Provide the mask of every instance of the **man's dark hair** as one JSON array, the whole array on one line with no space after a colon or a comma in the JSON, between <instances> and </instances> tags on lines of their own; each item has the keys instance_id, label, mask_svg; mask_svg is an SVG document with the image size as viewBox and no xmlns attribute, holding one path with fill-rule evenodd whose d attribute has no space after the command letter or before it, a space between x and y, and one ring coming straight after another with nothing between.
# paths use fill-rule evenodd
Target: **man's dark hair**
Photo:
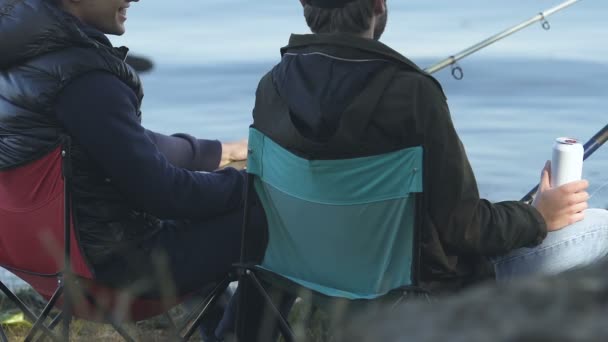
<instances>
[{"instance_id":1,"label":"man's dark hair","mask_svg":"<svg viewBox=\"0 0 608 342\"><path fill-rule=\"evenodd\" d=\"M373 16L373 0L357 0L347 4L342 8L329 9L314 7L309 4L305 5L304 10L304 16L309 27L313 33L347 33L358 34L367 31L371 26L371 19Z\"/></svg>"}]
</instances>

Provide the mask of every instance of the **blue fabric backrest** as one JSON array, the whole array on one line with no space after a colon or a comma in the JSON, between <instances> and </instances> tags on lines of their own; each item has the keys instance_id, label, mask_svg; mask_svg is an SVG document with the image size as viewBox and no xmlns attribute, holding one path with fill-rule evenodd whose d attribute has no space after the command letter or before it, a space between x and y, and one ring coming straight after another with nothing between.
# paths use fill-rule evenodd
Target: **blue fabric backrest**
<instances>
[{"instance_id":1,"label":"blue fabric backrest","mask_svg":"<svg viewBox=\"0 0 608 342\"><path fill-rule=\"evenodd\" d=\"M269 242L261 267L286 277L306 287L329 296L357 299L369 299L378 297L399 286L412 285L412 274L415 203L413 193L422 192L422 177L423 151L421 146L375 156L340 160L307 160L288 151L252 127L249 138L248 172L255 175L255 188L262 202L268 220Z\"/></svg>"}]
</instances>

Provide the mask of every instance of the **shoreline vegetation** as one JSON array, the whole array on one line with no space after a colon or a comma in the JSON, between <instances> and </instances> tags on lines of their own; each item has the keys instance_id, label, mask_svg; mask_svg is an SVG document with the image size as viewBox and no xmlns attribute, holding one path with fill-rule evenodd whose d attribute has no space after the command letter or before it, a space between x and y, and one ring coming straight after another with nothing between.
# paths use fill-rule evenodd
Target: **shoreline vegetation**
<instances>
[{"instance_id":1,"label":"shoreline vegetation","mask_svg":"<svg viewBox=\"0 0 608 342\"><path fill-rule=\"evenodd\" d=\"M294 305L289 317L296 336L310 342L331 340L328 323L330 320L327 314L319 310L315 310L298 300ZM126 323L122 326L136 341L157 342L172 341L170 323L161 315L143 321ZM116 342L125 340L108 324L98 323L76 319L71 323L70 336L70 341L77 342L102 341ZM21 318L17 322L1 325L7 335L9 341L23 341L33 324ZM41 312L44 306L44 301L32 288L24 288L15 291L16 295L37 313ZM20 312L17 308L4 294L0 293L0 323L11 317L19 317ZM188 313L181 304L170 310L170 314L178 326ZM194 342L203 341L197 330L189 341ZM56 311L51 314L53 318ZM59 332L58 327L54 332Z\"/></svg>"},{"instance_id":2,"label":"shoreline vegetation","mask_svg":"<svg viewBox=\"0 0 608 342\"><path fill-rule=\"evenodd\" d=\"M20 311L5 295L0 293L0 323L7 335L9 341L23 341L26 336L33 323L23 319ZM70 341L111 341L125 341L109 324L92 322L75 319L71 324L70 335ZM138 341L170 341L171 339L169 322L162 316L158 316L147 320L131 323L124 324L123 328ZM33 289L24 287L15 291L16 295L29 307L37 314L41 312L45 304L43 300ZM171 315L177 321L185 315L184 309L179 305L169 311ZM202 341L196 332L190 341ZM12 318L12 322L8 324L2 324L2 323ZM56 311L49 316L54 317ZM56 328L55 332L61 331Z\"/></svg>"}]
</instances>

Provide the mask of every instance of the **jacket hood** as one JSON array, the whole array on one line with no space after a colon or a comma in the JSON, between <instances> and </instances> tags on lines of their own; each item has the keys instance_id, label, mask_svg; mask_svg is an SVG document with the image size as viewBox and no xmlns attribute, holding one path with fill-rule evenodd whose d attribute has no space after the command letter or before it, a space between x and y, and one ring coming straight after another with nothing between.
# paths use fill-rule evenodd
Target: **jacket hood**
<instances>
[{"instance_id":1,"label":"jacket hood","mask_svg":"<svg viewBox=\"0 0 608 342\"><path fill-rule=\"evenodd\" d=\"M22 61L34 58L40 55L68 47L80 46L85 47L100 44L96 40L89 38L79 25L78 19L62 11L43 0L0 0L0 68L4 69Z\"/></svg>"},{"instance_id":2,"label":"jacket hood","mask_svg":"<svg viewBox=\"0 0 608 342\"><path fill-rule=\"evenodd\" d=\"M275 67L272 72L276 89L279 95L288 106L292 120L302 135L310 139L321 142L330 139L336 131L344 114L359 97L366 96L365 90L374 75L388 64L386 60L374 60L364 61L339 58L322 53L296 53L285 53L282 62Z\"/></svg>"},{"instance_id":3,"label":"jacket hood","mask_svg":"<svg viewBox=\"0 0 608 342\"><path fill-rule=\"evenodd\" d=\"M427 76L441 89L440 84L433 78L408 59L384 44L375 40L342 33L322 34L291 35L288 46L281 49L282 60L272 71L272 78L276 92L289 109L291 120L302 135L311 140L319 142L328 141L336 131L343 116L348 116L361 111L374 112L375 108L370 99L371 94L388 85L391 81L391 75L379 79L377 84L372 81L390 65ZM362 102L370 104L361 106Z\"/></svg>"}]
</instances>

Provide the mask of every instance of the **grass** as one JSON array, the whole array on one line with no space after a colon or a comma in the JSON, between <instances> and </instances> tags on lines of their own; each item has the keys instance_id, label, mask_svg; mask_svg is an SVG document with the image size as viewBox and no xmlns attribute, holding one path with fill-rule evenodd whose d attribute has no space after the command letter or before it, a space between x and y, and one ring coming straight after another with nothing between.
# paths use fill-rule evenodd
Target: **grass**
<instances>
[{"instance_id":1,"label":"grass","mask_svg":"<svg viewBox=\"0 0 608 342\"><path fill-rule=\"evenodd\" d=\"M315 342L320 341L331 341L331 335L329 332L329 327L327 324L330 320L328 315L324 311L312 308L303 304L302 302L296 302L289 316L289 320L293 328L295 334L298 340Z\"/></svg>"},{"instance_id":2,"label":"grass","mask_svg":"<svg viewBox=\"0 0 608 342\"><path fill-rule=\"evenodd\" d=\"M111 325L80 320L75 320L71 323L70 330L70 341L124 341L124 339L115 331ZM169 323L163 316L158 316L147 320L134 323L125 324L123 327L130 335L139 341L168 341L172 340L170 332ZM42 311L44 304L43 299L31 289L23 289L16 291L17 296L29 307L37 313ZM23 323L2 326L7 335L9 341L23 341L31 326L31 322ZM0 295L0 316L7 314L16 314L20 312L16 306L4 295ZM184 317L185 311L180 305L169 312L178 324L180 318ZM191 341L202 341L196 332ZM54 316L54 311L51 316ZM60 330L55 329L56 332Z\"/></svg>"},{"instance_id":3,"label":"grass","mask_svg":"<svg viewBox=\"0 0 608 342\"><path fill-rule=\"evenodd\" d=\"M70 330L70 341L76 341L80 342L91 341L124 341L124 339L109 325L77 320L72 322ZM125 328L132 337L139 341L171 341L171 335L167 333L167 329L150 328L144 321L136 324L127 325ZM20 341L24 339L30 328L21 325L17 327L9 327L5 329L9 341ZM199 337L194 337L190 341L200 341Z\"/></svg>"},{"instance_id":4,"label":"grass","mask_svg":"<svg viewBox=\"0 0 608 342\"><path fill-rule=\"evenodd\" d=\"M331 337L326 323L330 321L328 315L320 310L312 309L298 300L290 314L289 319L299 340L312 341L330 341ZM70 341L82 342L89 341L125 341L110 325L80 320L74 320L71 325L70 332ZM163 316L159 316L141 322L126 324L124 327L132 337L139 341L148 341L152 342L171 341L169 325ZM32 289L17 290L17 296L36 311L40 312L44 304L43 300ZM32 324L16 324L3 327L10 341L23 341ZM0 294L0 313L19 313L18 309L4 296ZM179 306L171 310L171 316L179 318L184 316L185 311ZM191 341L201 341L200 336L196 332Z\"/></svg>"}]
</instances>

